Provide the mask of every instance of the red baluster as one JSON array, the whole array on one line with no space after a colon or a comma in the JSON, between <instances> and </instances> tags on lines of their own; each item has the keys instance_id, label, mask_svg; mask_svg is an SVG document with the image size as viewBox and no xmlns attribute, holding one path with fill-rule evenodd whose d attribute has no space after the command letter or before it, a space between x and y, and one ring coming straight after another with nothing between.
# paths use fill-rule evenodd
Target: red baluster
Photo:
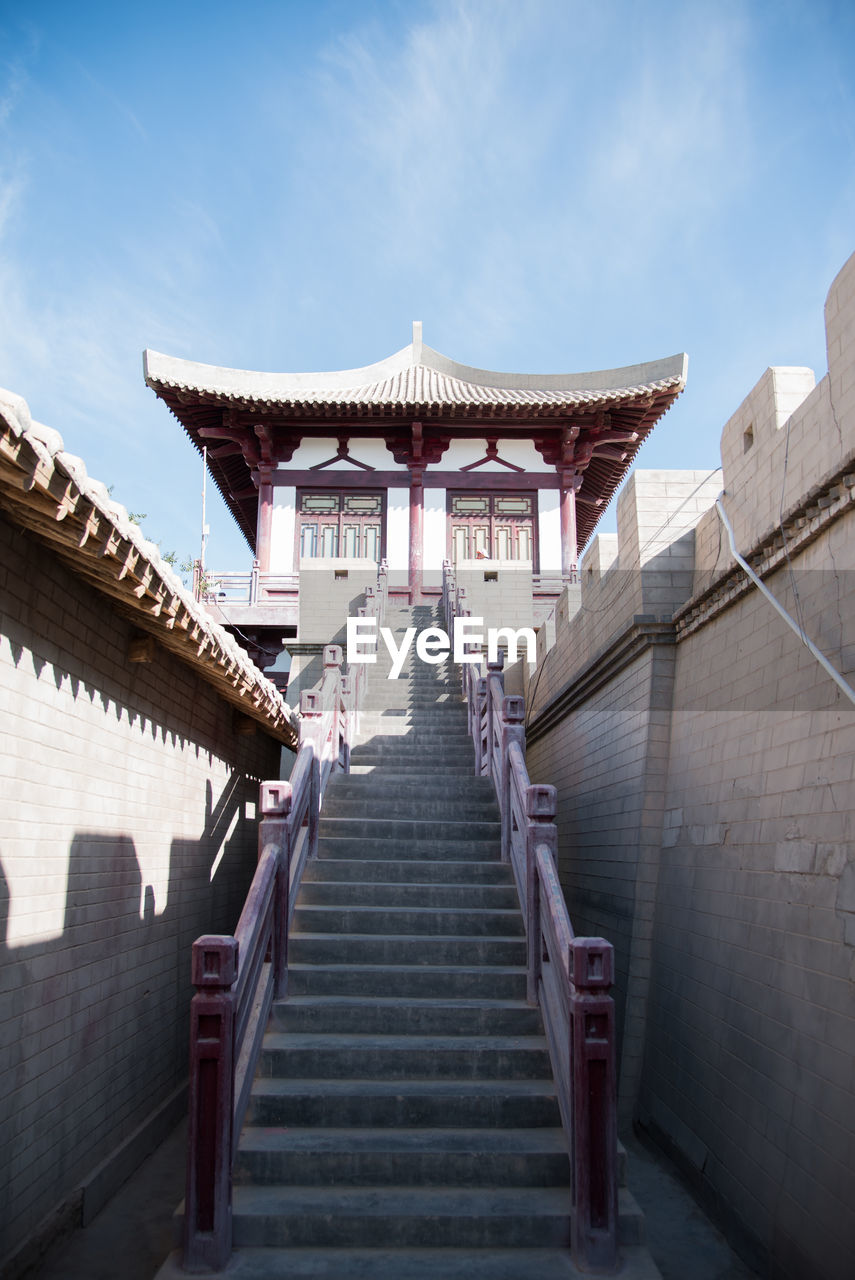
<instances>
[{"instance_id":1,"label":"red baluster","mask_svg":"<svg viewBox=\"0 0 855 1280\"><path fill-rule=\"evenodd\" d=\"M192 951L192 980L197 991L191 1003L190 1106L184 1232L184 1265L186 1270L222 1269L230 1257L232 1240L231 1205L234 1002L232 987L237 973L238 945L235 938L208 934L195 941Z\"/></svg>"},{"instance_id":2,"label":"red baluster","mask_svg":"<svg viewBox=\"0 0 855 1280\"><path fill-rule=\"evenodd\" d=\"M267 845L273 843L277 845L277 870L274 894L274 936L272 961L274 976L274 998L285 998L287 986L288 924L289 904L290 862L292 849L291 828L288 818L292 805L292 788L289 782L261 782L260 789L259 857Z\"/></svg>"},{"instance_id":3,"label":"red baluster","mask_svg":"<svg viewBox=\"0 0 855 1280\"><path fill-rule=\"evenodd\" d=\"M517 744L523 752L525 745L524 711L525 706L523 697L508 695L503 698L502 707L501 746L501 784L499 798L502 828L501 837L501 857L504 862L509 861L511 854L512 820L512 787L510 751L512 744Z\"/></svg>"},{"instance_id":4,"label":"red baluster","mask_svg":"<svg viewBox=\"0 0 855 1280\"><path fill-rule=\"evenodd\" d=\"M557 831L554 821L556 810L556 789L550 785L530 783L526 790L526 921L527 943L527 999L530 1004L537 1004L542 952L541 925L541 886L536 861L536 853L539 846L545 846L554 860L557 846Z\"/></svg>"},{"instance_id":5,"label":"red baluster","mask_svg":"<svg viewBox=\"0 0 855 1280\"><path fill-rule=\"evenodd\" d=\"M580 1268L607 1270L617 1267L617 1152L614 1019L614 1003L608 993L613 980L613 946L602 938L575 938L571 944L570 1046L573 1078L574 1184L575 1207L571 1243L574 1260Z\"/></svg>"}]
</instances>

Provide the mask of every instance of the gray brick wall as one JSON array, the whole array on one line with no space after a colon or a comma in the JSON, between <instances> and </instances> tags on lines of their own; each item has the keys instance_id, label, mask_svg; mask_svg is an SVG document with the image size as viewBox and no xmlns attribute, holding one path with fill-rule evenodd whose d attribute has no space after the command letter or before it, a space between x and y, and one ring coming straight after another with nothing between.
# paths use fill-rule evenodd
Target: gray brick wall
<instances>
[{"instance_id":1,"label":"gray brick wall","mask_svg":"<svg viewBox=\"0 0 855 1280\"><path fill-rule=\"evenodd\" d=\"M642 1117L668 1141L725 1217L748 1231L759 1262L787 1280L842 1280L850 1275L855 1239L855 948L845 939L853 875L852 812L855 805L855 710L771 608L754 592L678 646L663 845L654 933L652 982L640 1103ZM855 623L852 551L855 521L850 516L809 547L795 565L803 613L815 640L852 681L855 664L845 642ZM789 595L789 571L779 571L768 583L779 599Z\"/></svg>"},{"instance_id":2,"label":"gray brick wall","mask_svg":"<svg viewBox=\"0 0 855 1280\"><path fill-rule=\"evenodd\" d=\"M257 781L278 774L279 746L263 734L235 736L232 711L191 669L158 648L152 664L131 664L126 654L134 628L33 539L0 517L0 1044L0 1260L14 1252L50 1215L75 1196L82 1182L153 1114L186 1077L190 945L201 932L233 929L255 863Z\"/></svg>"},{"instance_id":3,"label":"gray brick wall","mask_svg":"<svg viewBox=\"0 0 855 1280\"><path fill-rule=\"evenodd\" d=\"M529 686L535 721L568 688L567 713L529 745L531 777L558 786L559 869L576 930L603 932L616 946L622 1117L636 1116L674 1156L761 1273L777 1280L850 1280L855 1247L855 707L754 587L728 605L700 598L714 582L723 588L734 561L712 499L720 482L744 554L802 502L795 529L808 531L800 550L767 580L771 590L852 686L855 682L855 411L855 256L834 281L826 307L829 371L813 391L810 370L769 369L723 429L723 478L689 475L681 488L662 476L636 474L618 505L619 549L598 543L582 563L580 612L555 618L555 633ZM609 668L609 656L632 632L632 614L681 616L680 592L695 591L700 624L677 634L670 667L662 645Z\"/></svg>"}]
</instances>

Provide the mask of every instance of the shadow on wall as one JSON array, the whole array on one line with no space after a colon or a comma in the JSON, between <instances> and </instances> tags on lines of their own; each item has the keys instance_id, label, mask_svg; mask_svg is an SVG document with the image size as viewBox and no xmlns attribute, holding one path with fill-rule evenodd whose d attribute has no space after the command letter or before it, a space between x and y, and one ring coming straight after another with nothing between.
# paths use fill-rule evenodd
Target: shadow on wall
<instances>
[{"instance_id":1,"label":"shadow on wall","mask_svg":"<svg viewBox=\"0 0 855 1280\"><path fill-rule=\"evenodd\" d=\"M59 937L31 944L9 945L10 886L0 860L0 1003L4 1028L0 1084L0 1198L5 1206L0 1232L0 1274L18 1274L12 1255L30 1237L38 1236L50 1216L69 1223L90 1217L81 1187L89 1176L186 1079L191 945L200 932L232 932L255 868L255 844L240 813L255 782L235 770L215 803L210 781L206 783L205 825L200 839L173 839L170 846L167 907L157 914L153 886L145 883L134 839L125 833L78 832L70 845L63 929ZM102 1199L119 1188L118 1179Z\"/></svg>"}]
</instances>

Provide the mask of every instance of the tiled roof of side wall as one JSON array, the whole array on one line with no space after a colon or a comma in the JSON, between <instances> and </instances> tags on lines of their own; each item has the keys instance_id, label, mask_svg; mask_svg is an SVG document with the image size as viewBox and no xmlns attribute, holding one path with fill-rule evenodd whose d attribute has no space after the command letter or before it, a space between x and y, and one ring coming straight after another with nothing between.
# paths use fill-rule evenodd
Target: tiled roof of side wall
<instances>
[{"instance_id":1,"label":"tiled roof of side wall","mask_svg":"<svg viewBox=\"0 0 855 1280\"><path fill-rule=\"evenodd\" d=\"M0 505L20 524L50 546L74 572L112 600L119 611L189 665L226 700L275 738L292 746L296 742L295 717L281 695L225 629L217 623L188 590L120 504L113 502L104 484L90 478L82 460L66 451L60 432L33 421L26 400L0 388Z\"/></svg>"}]
</instances>

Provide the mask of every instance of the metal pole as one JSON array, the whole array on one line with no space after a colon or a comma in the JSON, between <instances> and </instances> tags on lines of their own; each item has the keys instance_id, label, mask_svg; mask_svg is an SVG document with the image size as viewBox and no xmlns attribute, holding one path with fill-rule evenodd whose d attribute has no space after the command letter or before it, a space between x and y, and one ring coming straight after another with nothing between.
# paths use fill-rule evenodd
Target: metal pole
<instances>
[{"instance_id":1,"label":"metal pole","mask_svg":"<svg viewBox=\"0 0 855 1280\"><path fill-rule=\"evenodd\" d=\"M206 519L206 490L207 468L207 446L203 446L203 450L202 503L201 540L201 553L200 562L202 574L204 575L206 556L206 544L209 531Z\"/></svg>"}]
</instances>

